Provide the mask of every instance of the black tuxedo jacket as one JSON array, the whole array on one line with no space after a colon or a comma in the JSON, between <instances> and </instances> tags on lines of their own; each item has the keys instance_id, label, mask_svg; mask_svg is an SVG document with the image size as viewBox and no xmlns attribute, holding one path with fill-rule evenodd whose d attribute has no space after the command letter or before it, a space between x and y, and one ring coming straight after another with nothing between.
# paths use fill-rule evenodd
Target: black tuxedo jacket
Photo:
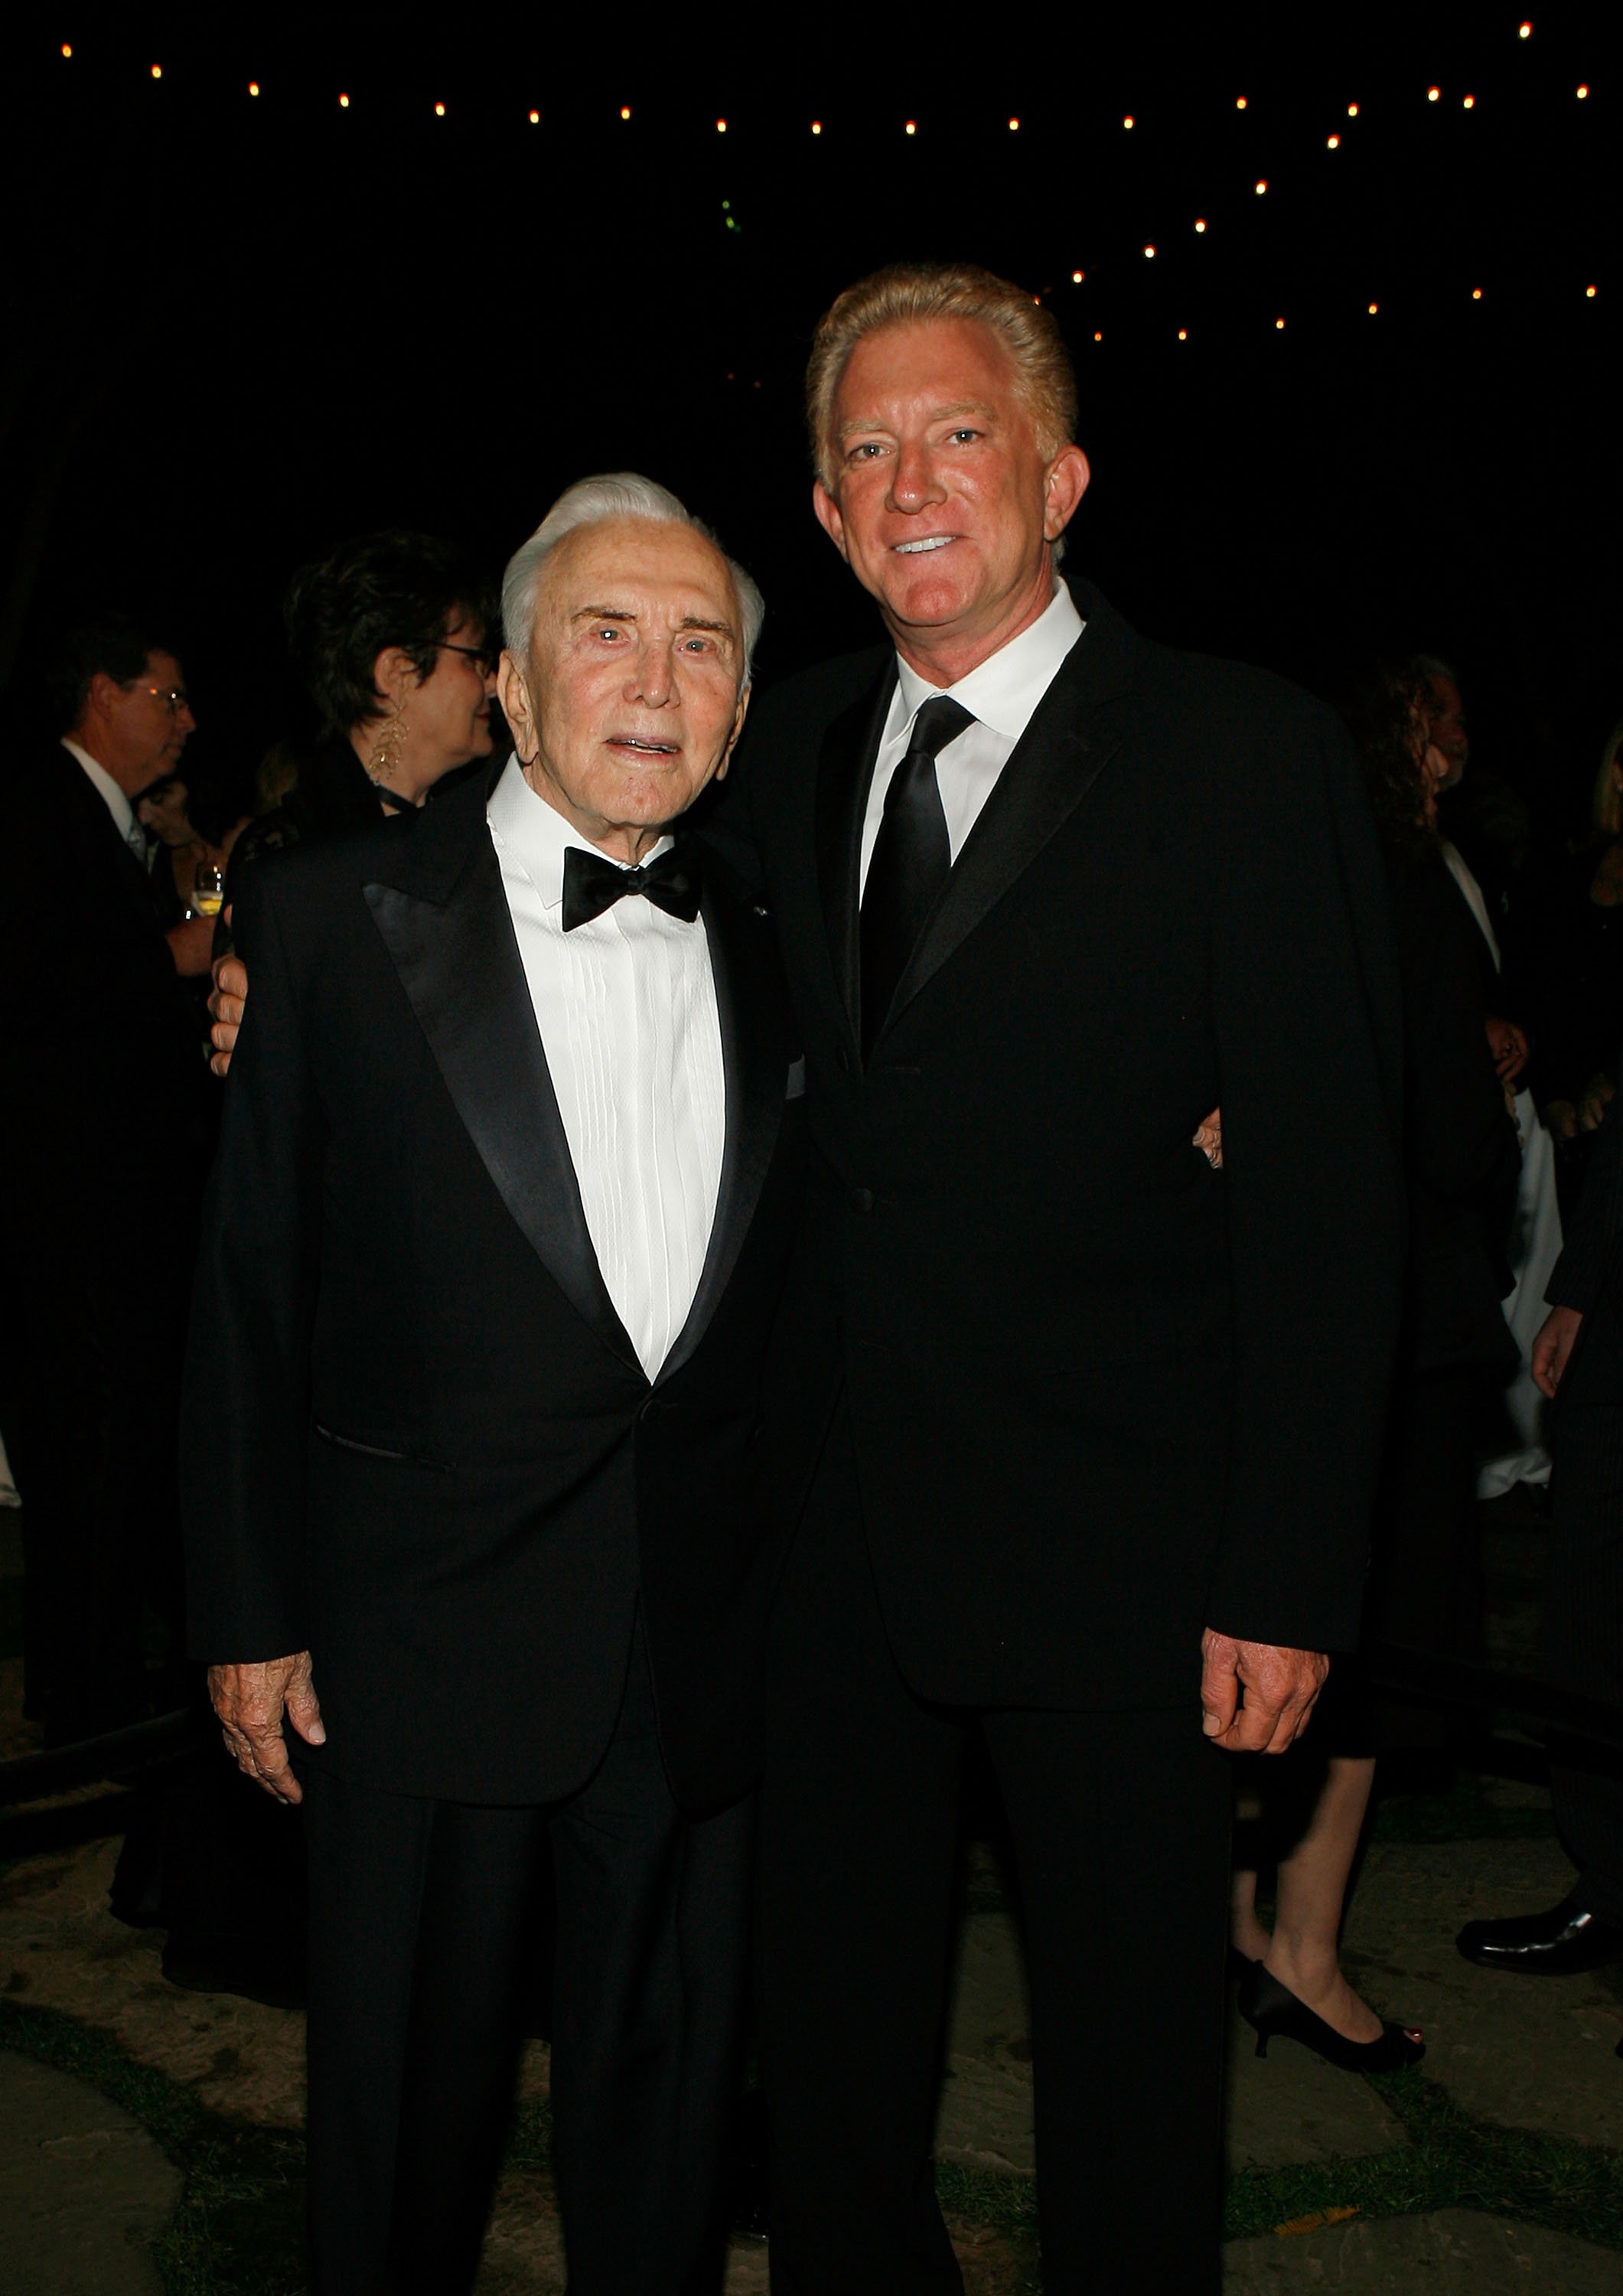
<instances>
[{"instance_id":1,"label":"black tuxedo jacket","mask_svg":"<svg viewBox=\"0 0 1623 2296\"><path fill-rule=\"evenodd\" d=\"M874 1569L893 1648L910 1684L934 1700L1063 1707L1181 1705L1193 1700L1202 1628L1292 1645L1349 1648L1357 1636L1367 1524L1399 1300L1398 1006L1389 899L1362 791L1339 722L1307 697L1261 672L1175 652L1138 637L1086 584L1074 586L1088 627L1049 689L958 858L865 1070L859 1045L858 858L863 811L896 671L888 649L823 666L766 697L747 734L738 803L778 925L807 1058L812 1163L807 1216L781 1329L772 1420L791 1514L843 1383ZM1212 1170L1191 1135L1221 1104L1226 1168Z\"/></svg>"},{"instance_id":2,"label":"black tuxedo jacket","mask_svg":"<svg viewBox=\"0 0 1623 2296\"><path fill-rule=\"evenodd\" d=\"M146 873L116 829L103 800L70 752L57 743L8 763L0 791L0 1052L9 1103L0 1165L28 1169L31 1186L75 1205L81 1220L163 1223L178 1167L195 1156L198 1123L209 1086L200 1033L174 968Z\"/></svg>"},{"instance_id":3,"label":"black tuxedo jacket","mask_svg":"<svg viewBox=\"0 0 1623 2296\"><path fill-rule=\"evenodd\" d=\"M635 1605L642 1606L672 1789L693 1809L723 1805L749 1786L756 1766L761 1620L774 1567L758 1502L758 1400L762 1357L799 1213L803 1148L789 1014L766 912L712 876L703 897L726 1069L726 1135L718 1207L701 1285L685 1328L652 1388L610 1300L593 1250L486 820L483 775L413 818L268 858L242 877L235 923L254 984L228 1084L195 1300L186 1402L186 1510L193 1651L206 1660L254 1661L310 1647L333 1769L387 1790L479 1802L545 1802L582 1784L606 1744L620 1698Z\"/></svg>"},{"instance_id":4,"label":"black tuxedo jacket","mask_svg":"<svg viewBox=\"0 0 1623 2296\"><path fill-rule=\"evenodd\" d=\"M1521 1149L1485 1033L1480 964L1492 967L1480 929L1439 852L1428 849L1395 872L1394 903L1404 1017L1404 1158L1408 1226L1404 1316L1399 1351L1405 1374L1476 1369L1509 1378L1520 1357L1499 1304L1513 1283L1508 1257L1521 1167Z\"/></svg>"}]
</instances>

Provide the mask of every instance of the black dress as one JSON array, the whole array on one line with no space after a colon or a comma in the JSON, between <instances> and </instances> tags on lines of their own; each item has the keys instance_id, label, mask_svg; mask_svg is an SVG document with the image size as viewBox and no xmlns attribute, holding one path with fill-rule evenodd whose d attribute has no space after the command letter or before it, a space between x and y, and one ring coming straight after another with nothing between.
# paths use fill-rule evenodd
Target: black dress
<instances>
[{"instance_id":1,"label":"black dress","mask_svg":"<svg viewBox=\"0 0 1623 2296\"><path fill-rule=\"evenodd\" d=\"M370 780L347 735L329 734L301 764L298 782L276 808L250 821L234 842L228 870L227 902L242 870L270 853L376 824L382 801L378 786Z\"/></svg>"},{"instance_id":2,"label":"black dress","mask_svg":"<svg viewBox=\"0 0 1623 2296\"><path fill-rule=\"evenodd\" d=\"M1499 1304L1512 1286L1507 1254L1521 1168L1519 1141L1484 1034L1477 954L1480 934L1437 850L1428 849L1393 870L1393 893L1404 1015L1404 1173L1408 1219L1404 1316L1372 1537L1372 1564L1361 1649L1369 1655L1383 1645L1423 1657L1480 1660L1483 1653L1483 1592L1474 1485L1481 1436L1495 1395L1520 1361ZM1448 1744L1460 1726L1447 1709L1411 1706L1371 1689L1363 1665L1336 1660L1315 1733L1323 1745L1348 1755Z\"/></svg>"}]
</instances>

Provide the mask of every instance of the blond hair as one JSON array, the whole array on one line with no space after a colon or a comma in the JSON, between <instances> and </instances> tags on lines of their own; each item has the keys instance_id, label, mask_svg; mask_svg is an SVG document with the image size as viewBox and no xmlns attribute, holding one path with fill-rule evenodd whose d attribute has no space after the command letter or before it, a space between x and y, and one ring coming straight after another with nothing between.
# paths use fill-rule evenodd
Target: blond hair
<instances>
[{"instance_id":1,"label":"blond hair","mask_svg":"<svg viewBox=\"0 0 1623 2296\"><path fill-rule=\"evenodd\" d=\"M1613 728L1603 751L1594 790L1592 804L1593 828L1596 837L1615 840L1623 834L1623 792L1619 787L1614 767L1623 747L1623 720Z\"/></svg>"},{"instance_id":2,"label":"blond hair","mask_svg":"<svg viewBox=\"0 0 1623 2296\"><path fill-rule=\"evenodd\" d=\"M971 320L985 325L998 337L1014 362L1019 396L1031 418L1044 456L1053 456L1074 438L1078 397L1071 364L1056 323L1048 310L1025 290L978 266L898 262L844 290L826 313L816 331L807 378L807 412L815 465L824 486L833 488L833 407L841 376L860 340L885 327L943 319Z\"/></svg>"}]
</instances>

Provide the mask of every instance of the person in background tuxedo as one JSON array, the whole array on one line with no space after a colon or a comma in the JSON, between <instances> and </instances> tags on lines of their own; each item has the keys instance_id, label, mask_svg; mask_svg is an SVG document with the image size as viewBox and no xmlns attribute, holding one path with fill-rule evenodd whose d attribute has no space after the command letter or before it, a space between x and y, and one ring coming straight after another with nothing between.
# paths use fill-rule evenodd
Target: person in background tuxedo
<instances>
[{"instance_id":1,"label":"person in background tuxedo","mask_svg":"<svg viewBox=\"0 0 1623 2296\"><path fill-rule=\"evenodd\" d=\"M699 2296L721 2285L725 2126L735 2092L766 1608L775 1562L760 1495L759 1373L801 1202L799 1071L768 918L668 828L727 762L744 717L759 594L670 494L624 476L571 488L506 570L500 693L517 755L398 823L267 857L242 879L235 927L254 988L233 1062L196 1294L186 1405L191 1632L239 1766L306 1813L310 1873L308 2184L315 2288L324 2296L471 2288L507 2117L543 1839L551 1834L559 1918L551 2097L570 2288L580 2296Z\"/></svg>"},{"instance_id":2,"label":"person in background tuxedo","mask_svg":"<svg viewBox=\"0 0 1623 2296\"><path fill-rule=\"evenodd\" d=\"M962 2286L935 2197L930 2155L947 1971L957 1775L967 1733L980 1732L999 1780L1017 1853L1032 1994L1044 2283L1049 2292L1216 2290L1229 1773L1216 1749L1283 1750L1306 1725L1332 1652L1356 1644L1370 1502L1400 1291L1397 985L1382 872L1345 734L1329 711L1270 676L1151 644L1056 562L1088 479L1059 330L1029 292L971 267L898 266L843 293L817 329L807 381L818 520L880 609L888 643L770 692L751 726L731 834L757 853L804 1040L812 1160L806 1226L789 1283L766 1438L795 1531L774 1617L761 1855L761 2044L773 2136L772 2276L777 2296L945 2296ZM1194 1136L1221 1105L1222 1169Z\"/></svg>"},{"instance_id":3,"label":"person in background tuxedo","mask_svg":"<svg viewBox=\"0 0 1623 2296\"><path fill-rule=\"evenodd\" d=\"M1545 1591L1545 1678L1560 1688L1623 1710L1623 1128L1614 1099L1602 1122L1571 1229L1545 1292L1551 1310L1533 1348L1533 1373L1544 1394L1555 1403L1551 1533ZM1483 1966L1527 1974L1570 1974L1623 1961L1623 1766L1615 1751L1553 1742L1551 1746L1551 1780L1557 1827L1578 1873L1573 1888L1557 1906L1531 1914L1468 1923L1455 1940L1462 1955Z\"/></svg>"},{"instance_id":4,"label":"person in background tuxedo","mask_svg":"<svg viewBox=\"0 0 1623 2296\"><path fill-rule=\"evenodd\" d=\"M188 1009L179 974L208 970L207 923L165 931L154 902L135 807L146 789L173 775L194 725L181 667L160 629L111 613L66 635L51 668L59 742L8 759L0 789L0 1064L9 1103L0 1135L0 1283L16 1357L16 1423L7 1427L25 1506L25 1708L53 1745L144 1718L151 1703L142 1643L143 1606L153 1607L177 1637L180 1573L174 1444L190 1260L202 1177L208 1084L198 1021Z\"/></svg>"}]
</instances>

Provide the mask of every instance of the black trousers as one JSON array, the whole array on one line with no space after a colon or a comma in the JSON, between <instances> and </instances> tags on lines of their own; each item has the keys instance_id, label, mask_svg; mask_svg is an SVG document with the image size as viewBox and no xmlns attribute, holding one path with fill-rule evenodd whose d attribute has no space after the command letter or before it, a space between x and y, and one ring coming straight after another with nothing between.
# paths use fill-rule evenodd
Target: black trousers
<instances>
[{"instance_id":1,"label":"black trousers","mask_svg":"<svg viewBox=\"0 0 1623 2296\"><path fill-rule=\"evenodd\" d=\"M773 2146L771 2264L775 2296L947 2296L963 2285L934 2194L930 2140L942 2067L959 1770L968 1730L983 1734L1006 1807L1018 1862L1032 1999L1038 2196L1047 2296L1203 2295L1218 2288L1222 2048L1230 1775L1201 1734L1195 1651L1186 1712L977 1711L927 1706L910 1693L892 1659L875 1595L844 1428L838 1419L787 1567L774 1628L767 1771L762 1795L759 2013Z\"/></svg>"},{"instance_id":2,"label":"black trousers","mask_svg":"<svg viewBox=\"0 0 1623 2296\"><path fill-rule=\"evenodd\" d=\"M1545 1608L1545 1672L1552 1685L1623 1709L1623 1406L1571 1403L1558 1407ZM1587 1910L1623 1923L1623 1759L1599 1748L1551 1742L1552 1792L1558 1829L1580 1874L1578 1892Z\"/></svg>"},{"instance_id":3,"label":"black trousers","mask_svg":"<svg viewBox=\"0 0 1623 2296\"><path fill-rule=\"evenodd\" d=\"M545 1835L550 1833L558 1903L553 2070L553 2156L572 2296L709 2296L720 2288L725 2246L724 2176L728 2119L738 2095L752 1805L694 1823L676 1809L663 1775L646 1657L638 1635L614 1737L591 1782L566 1803L541 1808L471 1806L389 1795L304 1764L310 1886L308 2185L314 2296L454 2296L472 2287L512 2103L521 2004L537 1943Z\"/></svg>"}]
</instances>

